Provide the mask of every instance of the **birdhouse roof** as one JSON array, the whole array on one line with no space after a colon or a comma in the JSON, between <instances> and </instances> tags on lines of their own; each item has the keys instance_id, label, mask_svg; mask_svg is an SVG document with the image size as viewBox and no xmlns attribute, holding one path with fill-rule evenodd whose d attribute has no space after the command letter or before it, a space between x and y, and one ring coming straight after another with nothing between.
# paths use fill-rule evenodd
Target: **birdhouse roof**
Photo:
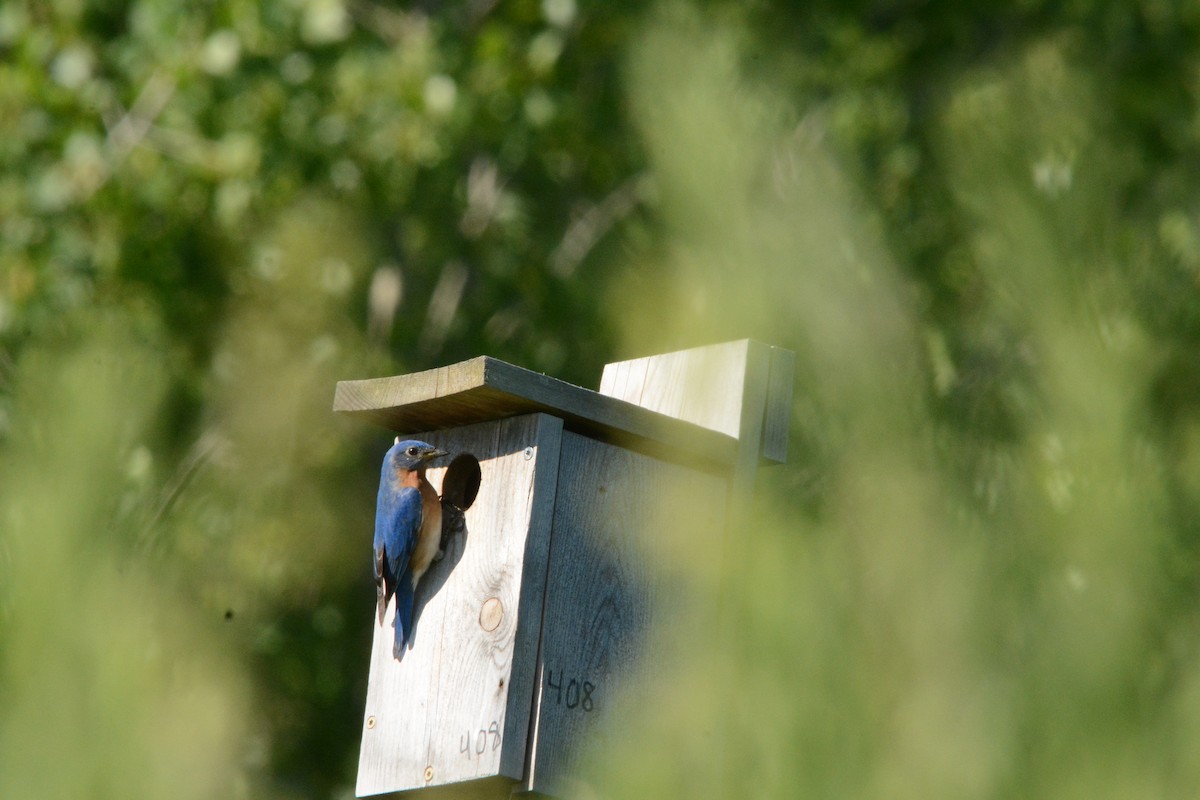
<instances>
[{"instance_id":1,"label":"birdhouse roof","mask_svg":"<svg viewBox=\"0 0 1200 800\"><path fill-rule=\"evenodd\" d=\"M398 433L427 432L537 412L558 416L569 430L673 460L683 460L721 472L734 460L738 443L735 437L482 355L456 364L401 376L337 382L333 410L370 421Z\"/></svg>"}]
</instances>

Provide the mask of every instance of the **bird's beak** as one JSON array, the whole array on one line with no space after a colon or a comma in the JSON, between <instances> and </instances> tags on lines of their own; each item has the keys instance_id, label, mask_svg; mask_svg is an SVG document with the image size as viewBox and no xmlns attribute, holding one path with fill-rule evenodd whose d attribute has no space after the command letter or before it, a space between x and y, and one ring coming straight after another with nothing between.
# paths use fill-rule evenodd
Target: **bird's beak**
<instances>
[{"instance_id":1,"label":"bird's beak","mask_svg":"<svg viewBox=\"0 0 1200 800\"><path fill-rule=\"evenodd\" d=\"M425 453L422 457L422 461L430 461L440 457L448 455L448 452L437 449L435 449Z\"/></svg>"}]
</instances>

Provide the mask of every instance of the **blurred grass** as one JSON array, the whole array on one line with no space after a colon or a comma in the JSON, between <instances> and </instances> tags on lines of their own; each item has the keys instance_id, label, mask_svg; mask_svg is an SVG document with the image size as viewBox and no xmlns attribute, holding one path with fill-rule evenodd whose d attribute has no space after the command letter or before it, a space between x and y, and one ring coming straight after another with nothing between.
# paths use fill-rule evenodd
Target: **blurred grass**
<instances>
[{"instance_id":1,"label":"blurred grass","mask_svg":"<svg viewBox=\"0 0 1200 800\"><path fill-rule=\"evenodd\" d=\"M235 796L249 689L237 665L215 652L212 631L171 582L171 571L129 556L134 542L121 518L120 498L137 491L137 452L165 387L153 331L136 331L124 315L97 311L62 341L28 349L17 371L14 432L5 449L0 488L0 510L8 559L0 586L0 796L12 798L202 797Z\"/></svg>"},{"instance_id":2,"label":"blurred grass","mask_svg":"<svg viewBox=\"0 0 1200 800\"><path fill-rule=\"evenodd\" d=\"M382 369L342 309L366 262L353 220L335 205L309 197L263 232L254 261L237 281L203 386L204 417L193 445L176 455L162 426L169 407L166 336L136 302L104 304L62 318L57 337L28 346L15 370L11 438L5 442L0 503L0 797L293 797L281 775L332 758L326 770L350 783L344 752L358 729L357 709L345 700L357 690L367 649L346 653L330 644L345 636L339 589L359 585L367 607L370 571L347 534L370 529L372 479L355 480L359 432L330 419L329 402L338 377ZM326 731L341 738L334 747L307 740ZM361 487L359 502L346 503L344 493Z\"/></svg>"},{"instance_id":3,"label":"blurred grass","mask_svg":"<svg viewBox=\"0 0 1200 800\"><path fill-rule=\"evenodd\" d=\"M1186 797L1199 765L1189 735L1198 718L1194 580L1169 567L1181 546L1169 521L1169 461L1157 437L1148 389L1163 359L1133 313L1136 288L1118 266L1119 249L1112 239L1123 161L1086 74L1071 65L1069 42L1042 41L989 70L961 76L939 106L942 153L956 201L973 221L966 240L978 272L977 300L958 334L1009 337L1026 368L1000 377L1018 425L1007 438L991 437L942 409L963 380L917 292L905 285L865 199L845 180L820 104L798 114L769 83L746 75L751 52L737 34L675 7L648 30L634 51L629 78L673 242L658 268L670 276L625 327L626 347L639 350L750 334L799 352L799 381L791 466L762 474L761 512L730 531L742 553L714 568L679 559L680 546L652 554L691 579L695 609L724 608L720 621L667 619L656 640L670 642L673 653L619 715L617 743L593 755L596 794L617 797ZM692 549L697 563L723 557Z\"/></svg>"}]
</instances>

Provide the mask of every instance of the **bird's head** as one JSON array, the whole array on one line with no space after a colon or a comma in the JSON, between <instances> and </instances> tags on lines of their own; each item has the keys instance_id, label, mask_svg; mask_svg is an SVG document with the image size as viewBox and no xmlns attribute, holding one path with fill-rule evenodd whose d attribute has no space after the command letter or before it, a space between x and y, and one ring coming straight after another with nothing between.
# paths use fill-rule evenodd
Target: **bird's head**
<instances>
[{"instance_id":1,"label":"bird's head","mask_svg":"<svg viewBox=\"0 0 1200 800\"><path fill-rule=\"evenodd\" d=\"M402 440L397 436L395 442L388 452L387 458L397 469L416 470L422 469L432 460L448 454L427 443L416 440Z\"/></svg>"}]
</instances>

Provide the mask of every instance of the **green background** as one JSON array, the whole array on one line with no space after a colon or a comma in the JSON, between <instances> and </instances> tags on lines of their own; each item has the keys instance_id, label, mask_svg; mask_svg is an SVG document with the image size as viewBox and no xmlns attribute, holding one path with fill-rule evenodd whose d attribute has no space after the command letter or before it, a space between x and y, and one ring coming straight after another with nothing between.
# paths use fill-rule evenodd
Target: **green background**
<instances>
[{"instance_id":1,"label":"green background","mask_svg":"<svg viewBox=\"0 0 1200 800\"><path fill-rule=\"evenodd\" d=\"M723 563L690 547L684 531L646 545L705 606L718 595L722 620L674 620L656 635L667 660L656 683L636 689L609 745L591 752L586 775L598 797L1189 798L1200 783L1200 552L1200 4L1179 2L585 2L581 0L392 4L367 0L9 1L0 6L0 798L316 798L352 796L373 608L368 549L383 434L329 413L336 380L409 372L486 354L594 388L605 361L753 336L798 353L790 464L762 473L756 515L729 533L742 555Z\"/></svg>"}]
</instances>

